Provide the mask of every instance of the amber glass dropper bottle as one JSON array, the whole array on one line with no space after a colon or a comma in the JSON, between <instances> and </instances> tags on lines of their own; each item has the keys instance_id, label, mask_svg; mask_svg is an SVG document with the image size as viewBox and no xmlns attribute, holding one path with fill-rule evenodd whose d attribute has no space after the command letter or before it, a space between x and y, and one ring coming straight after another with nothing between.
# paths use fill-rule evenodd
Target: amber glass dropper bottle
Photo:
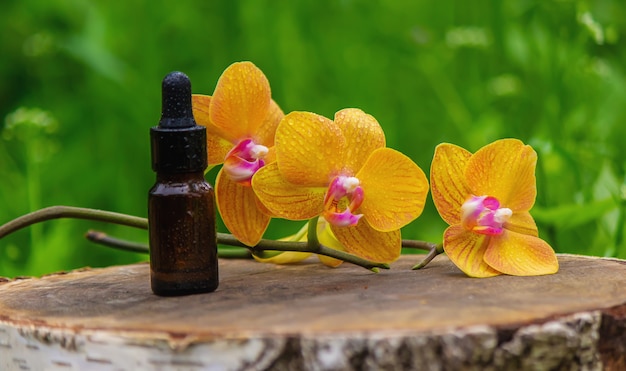
<instances>
[{"instance_id":1,"label":"amber glass dropper bottle","mask_svg":"<svg viewBox=\"0 0 626 371\"><path fill-rule=\"evenodd\" d=\"M206 128L196 124L192 111L191 98L191 84L187 76L180 72L171 72L162 81L162 114L158 126L151 128L151 144L152 168L156 173L156 183L149 192L148 210L151 278L152 291L159 296L175 296L215 291L218 285L218 272L214 190L204 177L204 172L207 167L206 138Z\"/></svg>"}]
</instances>

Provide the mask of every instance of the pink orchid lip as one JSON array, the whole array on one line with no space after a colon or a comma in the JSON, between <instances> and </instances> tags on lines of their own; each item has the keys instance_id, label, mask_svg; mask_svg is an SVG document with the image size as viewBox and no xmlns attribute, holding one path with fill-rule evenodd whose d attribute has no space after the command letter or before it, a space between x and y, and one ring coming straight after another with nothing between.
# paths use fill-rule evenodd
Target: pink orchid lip
<instances>
[{"instance_id":1,"label":"pink orchid lip","mask_svg":"<svg viewBox=\"0 0 626 371\"><path fill-rule=\"evenodd\" d=\"M324 210L323 217L331 224L342 227L353 226L357 224L363 214L354 214L353 212L359 208L363 201L364 197L364 193L363 189L360 185L360 181L355 177L341 176L337 176L331 182L325 197L324 204ZM349 203L344 211L339 211L338 205L343 198L347 198Z\"/></svg>"},{"instance_id":2,"label":"pink orchid lip","mask_svg":"<svg viewBox=\"0 0 626 371\"><path fill-rule=\"evenodd\" d=\"M230 179L243 185L250 185L252 176L262 167L266 164L263 158L268 154L268 148L262 145L256 144L252 139L248 138L241 141L231 149L225 157L223 169Z\"/></svg>"},{"instance_id":3,"label":"pink orchid lip","mask_svg":"<svg viewBox=\"0 0 626 371\"><path fill-rule=\"evenodd\" d=\"M341 213L335 212L325 212L324 217L328 222L336 226L341 227L347 227L356 225L360 219L364 214L353 214L348 207L345 211Z\"/></svg>"},{"instance_id":4,"label":"pink orchid lip","mask_svg":"<svg viewBox=\"0 0 626 371\"><path fill-rule=\"evenodd\" d=\"M463 227L476 233L488 235L498 235L502 233L504 228L504 223L511 217L512 213L511 209L507 208L501 208L499 200L494 197L488 196L476 196L472 195L461 207L461 222Z\"/></svg>"},{"instance_id":5,"label":"pink orchid lip","mask_svg":"<svg viewBox=\"0 0 626 371\"><path fill-rule=\"evenodd\" d=\"M224 170L231 180L240 183L244 183L249 184L252 177L261 167L265 164L263 160L248 161L240 157L236 156L231 156L226 158L223 166Z\"/></svg>"}]
</instances>

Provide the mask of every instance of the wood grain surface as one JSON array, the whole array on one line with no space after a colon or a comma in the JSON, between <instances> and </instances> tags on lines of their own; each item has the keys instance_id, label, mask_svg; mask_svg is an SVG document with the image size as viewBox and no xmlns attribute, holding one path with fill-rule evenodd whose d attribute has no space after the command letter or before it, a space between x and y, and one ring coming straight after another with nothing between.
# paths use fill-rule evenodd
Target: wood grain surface
<instances>
[{"instance_id":1,"label":"wood grain surface","mask_svg":"<svg viewBox=\"0 0 626 371\"><path fill-rule=\"evenodd\" d=\"M502 276L485 279L467 278L442 255L421 271L409 270L421 257L405 255L388 270L375 273L347 264L335 269L325 267L313 260L304 264L279 266L244 260L220 260L220 286L215 293L165 298L153 295L149 288L149 264L140 264L80 270L37 278L6 280L0 284L0 369L33 369L55 365L61 369L80 369L97 365L105 369L379 369L388 363L392 369L455 369L455 365L470 369L508 368L531 369L541 361L558 369L580 364L591 370L623 366L626 341L624 318L626 314L626 261L566 255L559 255L560 271L554 275L535 277ZM94 355L94 344L109 349L110 355ZM552 356L543 355L535 347L547 346ZM250 351L251 340L260 341L260 349ZM133 347L144 349L144 355L128 351ZM552 354L560 345L564 346L561 356ZM39 354L34 362L28 351ZM197 351L205 346L205 358ZM115 352L116 346L127 348Z\"/></svg>"}]
</instances>

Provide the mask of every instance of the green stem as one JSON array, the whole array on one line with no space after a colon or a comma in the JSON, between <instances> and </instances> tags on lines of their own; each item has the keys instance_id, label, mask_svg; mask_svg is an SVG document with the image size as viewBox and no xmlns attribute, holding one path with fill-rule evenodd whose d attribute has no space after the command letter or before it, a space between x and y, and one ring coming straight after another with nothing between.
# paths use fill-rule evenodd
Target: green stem
<instances>
[{"instance_id":1,"label":"green stem","mask_svg":"<svg viewBox=\"0 0 626 371\"><path fill-rule=\"evenodd\" d=\"M388 269L390 268L389 264L385 263L376 263L356 256L346 252L327 247L324 245L320 244L314 253L321 255L332 257L340 260L361 266L374 272L378 273L380 268L384 269Z\"/></svg>"},{"instance_id":2,"label":"green stem","mask_svg":"<svg viewBox=\"0 0 626 371\"><path fill-rule=\"evenodd\" d=\"M0 238L18 230L39 222L62 218L73 218L91 220L119 224L142 229L148 229L148 219L112 212L94 209L65 206L53 206L29 213L0 226ZM310 222L314 227L309 226L309 234L313 227L312 242L277 241L262 239L255 247L249 247L242 243L233 236L225 233L217 233L218 243L226 245L245 247L253 253L265 250L307 252L330 256L368 269L377 272L379 268L388 269L390 265L383 263L375 263L348 253L326 247L317 242L316 232L317 218Z\"/></svg>"},{"instance_id":3,"label":"green stem","mask_svg":"<svg viewBox=\"0 0 626 371\"><path fill-rule=\"evenodd\" d=\"M132 242L125 240L109 237L106 233L99 231L89 230L85 235L86 239L97 244L129 252L141 253L145 254L149 253L149 247L144 244Z\"/></svg>"},{"instance_id":4,"label":"green stem","mask_svg":"<svg viewBox=\"0 0 626 371\"><path fill-rule=\"evenodd\" d=\"M218 248L218 257L226 259L252 259L252 254L248 249L232 248Z\"/></svg>"},{"instance_id":5,"label":"green stem","mask_svg":"<svg viewBox=\"0 0 626 371\"><path fill-rule=\"evenodd\" d=\"M94 209L83 208L67 206L53 206L35 211L17 218L1 226L0 227L0 239L9 234L21 229L37 223L49 220L63 218L72 218L107 222L117 224L143 229L148 229L148 219L137 217L124 214Z\"/></svg>"},{"instance_id":6,"label":"green stem","mask_svg":"<svg viewBox=\"0 0 626 371\"><path fill-rule=\"evenodd\" d=\"M379 268L385 269L389 269L389 265L385 263L376 263L342 251L333 249L320 244L315 245L310 243L310 240L306 242L292 241L279 241L264 239L260 240L258 244L252 247L247 246L238 240L232 235L223 233L218 233L218 242L225 245L245 247L249 249L253 254L257 255L265 251L279 251L284 252L288 251L313 253L331 257L364 267L377 273ZM311 229L310 225L317 225L317 219L310 221L309 228L309 234ZM315 236L315 241L318 239Z\"/></svg>"},{"instance_id":7,"label":"green stem","mask_svg":"<svg viewBox=\"0 0 626 371\"><path fill-rule=\"evenodd\" d=\"M85 237L90 241L101 245L125 251L145 254L149 253L149 248L146 244L137 243L111 237L106 234L105 232L91 230L86 233ZM223 248L218 250L218 257L229 259L248 259L252 257L250 251L246 249L234 248Z\"/></svg>"},{"instance_id":8,"label":"green stem","mask_svg":"<svg viewBox=\"0 0 626 371\"><path fill-rule=\"evenodd\" d=\"M317 229L319 217L315 217L308 221L307 241L307 245L312 249L317 250L315 249L320 249L322 245L320 243L317 236Z\"/></svg>"},{"instance_id":9,"label":"green stem","mask_svg":"<svg viewBox=\"0 0 626 371\"><path fill-rule=\"evenodd\" d=\"M430 242L417 240L402 240L402 247L409 248L411 248L430 251L438 246L438 244Z\"/></svg>"},{"instance_id":10,"label":"green stem","mask_svg":"<svg viewBox=\"0 0 626 371\"><path fill-rule=\"evenodd\" d=\"M441 244L427 243L431 245L429 249L428 248L429 251L425 258L420 262L411 268L414 270L418 270L424 267L438 255L442 254L444 252L443 248L443 244ZM424 242L422 241L414 241L417 242ZM422 247L415 247L418 248L422 249Z\"/></svg>"}]
</instances>

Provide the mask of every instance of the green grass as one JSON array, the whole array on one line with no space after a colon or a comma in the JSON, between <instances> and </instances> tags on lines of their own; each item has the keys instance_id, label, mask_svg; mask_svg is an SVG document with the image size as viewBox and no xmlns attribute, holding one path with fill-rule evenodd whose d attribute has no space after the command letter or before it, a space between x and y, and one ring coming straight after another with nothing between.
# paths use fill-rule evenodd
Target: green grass
<instances>
[{"instance_id":1,"label":"green grass","mask_svg":"<svg viewBox=\"0 0 626 371\"><path fill-rule=\"evenodd\" d=\"M160 81L172 69L189 74L195 93L211 94L221 71L234 61L251 60L267 74L275 99L284 111L309 110L329 117L344 107L358 107L376 117L385 130L388 146L402 151L428 172L435 145L441 142L455 143L473 151L498 138L515 137L533 145L539 154L537 203L532 212L540 226L540 234L559 252L626 257L623 234L626 193L626 82L624 72L626 57L626 4L620 0L572 1L370 1L360 0L252 1L187 1L158 4L140 2L9 0L0 15L0 30L4 36L0 48L0 117L5 118L0 141L0 223L41 207L60 204L104 209L146 217L147 192L155 178L150 168L149 127L157 124L160 113ZM0 276L33 275L85 266L100 266L146 260L145 256L109 250L86 243L82 236L88 228L100 228L119 237L146 242L146 232L79 220L51 221L0 240ZM403 237L438 241L445 227L430 201L422 216L403 230ZM268 237L290 234L298 227L292 222L274 221ZM12 129L6 126L17 120L21 124Z\"/></svg>"}]
</instances>

